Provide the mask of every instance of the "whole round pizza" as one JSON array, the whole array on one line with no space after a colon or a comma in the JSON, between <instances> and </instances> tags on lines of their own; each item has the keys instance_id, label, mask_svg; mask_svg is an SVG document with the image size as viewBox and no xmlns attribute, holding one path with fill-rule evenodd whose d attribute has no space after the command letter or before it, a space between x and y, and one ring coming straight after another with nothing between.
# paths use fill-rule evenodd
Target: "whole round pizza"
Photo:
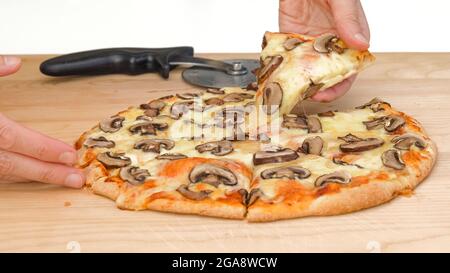
<instances>
[{"instance_id":1,"label":"whole round pizza","mask_svg":"<svg viewBox=\"0 0 450 273\"><path fill-rule=\"evenodd\" d=\"M362 52L347 48L341 40L331 34L312 37L289 33L265 33L261 56L261 67L257 72L258 81L245 88L228 87L202 90L197 92L174 94L153 100L120 112L105 119L81 136L75 144L79 154L79 167L84 169L87 177L87 186L95 193L114 200L119 208L134 210L153 210L259 221L266 221L315 215L332 215L346 213L378 205L416 187L430 172L437 156L436 147L417 120L393 108L389 103L376 98L351 110L328 111L323 113L296 115L290 113L295 104L357 73L373 61L374 57L367 51Z\"/></svg>"}]
</instances>

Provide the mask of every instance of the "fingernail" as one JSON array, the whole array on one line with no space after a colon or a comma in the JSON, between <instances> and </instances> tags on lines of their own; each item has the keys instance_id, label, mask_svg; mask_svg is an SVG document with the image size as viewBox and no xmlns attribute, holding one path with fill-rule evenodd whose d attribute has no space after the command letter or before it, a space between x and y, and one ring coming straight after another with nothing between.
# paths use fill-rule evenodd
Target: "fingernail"
<instances>
[{"instance_id":1,"label":"fingernail","mask_svg":"<svg viewBox=\"0 0 450 273\"><path fill-rule=\"evenodd\" d=\"M72 152L63 152L59 157L59 161L62 163L69 165L73 165L76 161L76 154Z\"/></svg>"},{"instance_id":2,"label":"fingernail","mask_svg":"<svg viewBox=\"0 0 450 273\"><path fill-rule=\"evenodd\" d=\"M20 63L20 58L13 56L4 56L3 58L3 62L5 66L15 66Z\"/></svg>"},{"instance_id":3,"label":"fingernail","mask_svg":"<svg viewBox=\"0 0 450 273\"><path fill-rule=\"evenodd\" d=\"M76 188L80 188L83 186L84 182L82 176L78 174L74 173L69 175L68 175L65 180L64 185L68 187Z\"/></svg>"},{"instance_id":4,"label":"fingernail","mask_svg":"<svg viewBox=\"0 0 450 273\"><path fill-rule=\"evenodd\" d=\"M354 35L354 38L357 40L366 44L370 44L369 43L367 39L363 34L359 33L358 33Z\"/></svg>"}]
</instances>

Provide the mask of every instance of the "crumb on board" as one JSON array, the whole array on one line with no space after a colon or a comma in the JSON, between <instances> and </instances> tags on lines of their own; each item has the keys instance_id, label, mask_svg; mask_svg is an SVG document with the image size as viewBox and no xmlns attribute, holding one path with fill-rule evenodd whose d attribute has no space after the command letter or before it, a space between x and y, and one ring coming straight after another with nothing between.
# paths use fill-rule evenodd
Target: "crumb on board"
<instances>
[{"instance_id":1,"label":"crumb on board","mask_svg":"<svg viewBox=\"0 0 450 273\"><path fill-rule=\"evenodd\" d=\"M64 207L68 207L72 205L70 201L65 201L64 203Z\"/></svg>"}]
</instances>

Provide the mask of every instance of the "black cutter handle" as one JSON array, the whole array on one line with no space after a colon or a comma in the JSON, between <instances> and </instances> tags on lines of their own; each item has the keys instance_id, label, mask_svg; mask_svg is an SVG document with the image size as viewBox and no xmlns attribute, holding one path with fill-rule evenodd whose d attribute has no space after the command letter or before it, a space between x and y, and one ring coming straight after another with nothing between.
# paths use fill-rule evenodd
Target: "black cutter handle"
<instances>
[{"instance_id":1,"label":"black cutter handle","mask_svg":"<svg viewBox=\"0 0 450 273\"><path fill-rule=\"evenodd\" d=\"M93 50L69 54L60 56L44 61L40 66L40 70L43 74L51 76L64 76L83 75L81 76L112 74L122 74L135 75L152 72L157 72L164 78L168 78L171 69L176 66L168 64L172 57L179 56L188 56L192 57L194 53L193 47L173 47L171 48L114 48Z\"/></svg>"}]
</instances>

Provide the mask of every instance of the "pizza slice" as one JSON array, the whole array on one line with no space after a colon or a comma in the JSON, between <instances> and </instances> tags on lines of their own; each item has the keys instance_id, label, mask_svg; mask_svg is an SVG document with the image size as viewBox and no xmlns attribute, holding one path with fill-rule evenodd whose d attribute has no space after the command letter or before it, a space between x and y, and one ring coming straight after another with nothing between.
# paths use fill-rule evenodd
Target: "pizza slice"
<instances>
[{"instance_id":1,"label":"pizza slice","mask_svg":"<svg viewBox=\"0 0 450 273\"><path fill-rule=\"evenodd\" d=\"M306 99L323 90L332 86L357 73L374 61L374 56L367 51L358 51L347 47L344 42L334 35L326 34L316 37L290 33L277 33L265 32L260 58L262 67L257 71L258 81L258 90L256 96L256 104L264 106L267 114L272 114L278 111L281 115L289 113L298 102Z\"/></svg>"}]
</instances>

